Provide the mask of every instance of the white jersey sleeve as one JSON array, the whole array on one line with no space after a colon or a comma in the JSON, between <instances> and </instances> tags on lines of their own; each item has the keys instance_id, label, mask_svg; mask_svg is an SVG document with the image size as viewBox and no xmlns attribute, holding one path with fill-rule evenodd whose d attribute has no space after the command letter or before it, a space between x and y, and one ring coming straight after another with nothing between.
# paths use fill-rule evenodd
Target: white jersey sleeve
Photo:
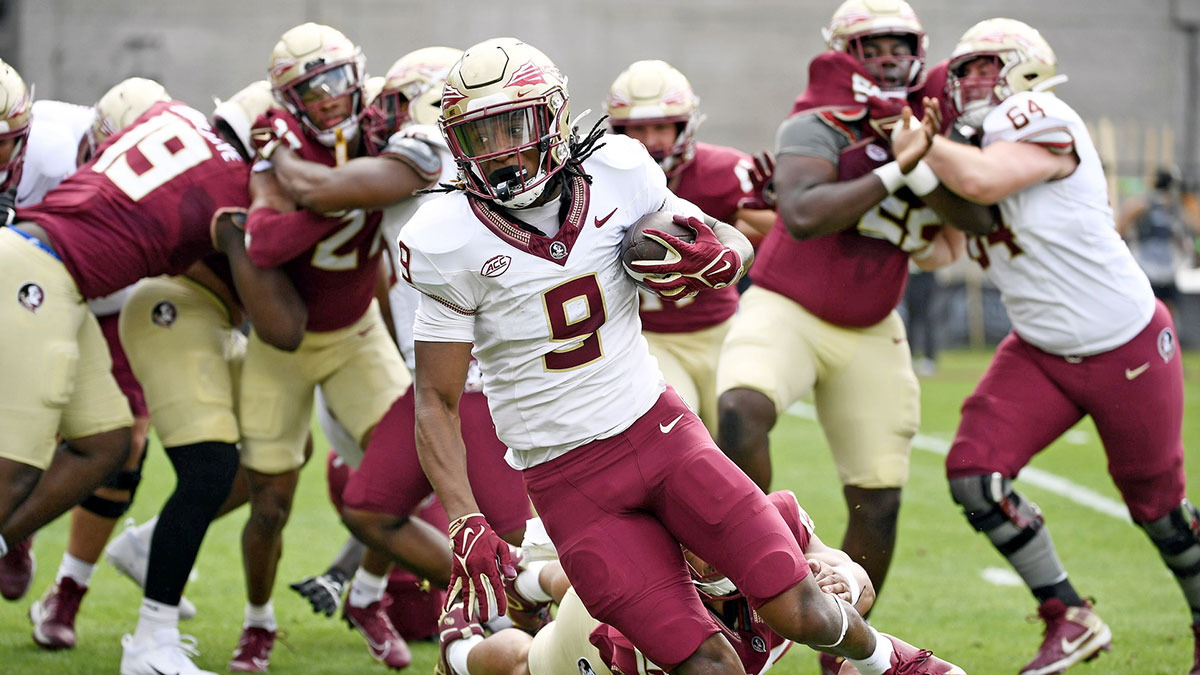
<instances>
[{"instance_id":1,"label":"white jersey sleeve","mask_svg":"<svg viewBox=\"0 0 1200 675\"><path fill-rule=\"evenodd\" d=\"M32 119L22 173L18 187L16 205L22 207L28 207L41 202L47 193L76 170L78 143L95 115L91 108L52 100L43 100L33 103Z\"/></svg>"},{"instance_id":2,"label":"white jersey sleeve","mask_svg":"<svg viewBox=\"0 0 1200 675\"><path fill-rule=\"evenodd\" d=\"M982 147L1001 142L1034 143L1054 153L1073 153L1079 162L1070 176L1032 185L1000 201L1001 229L986 236L970 239L969 250L998 288L1017 334L1038 348L1053 354L1080 356L1104 352L1125 344L1148 325L1154 310L1154 299L1148 280L1115 230L1103 167L1084 123L1075 111L1051 92L1024 92L1008 98L985 117Z\"/></svg>"},{"instance_id":3,"label":"white jersey sleeve","mask_svg":"<svg viewBox=\"0 0 1200 675\"><path fill-rule=\"evenodd\" d=\"M399 238L399 257L402 275L421 295L417 308L413 328L414 340L436 342L474 342L474 315L483 298L486 289L474 279L476 270L464 266L465 258L455 247L455 237L439 236L437 232L403 230ZM436 201L427 205L435 208L439 205Z\"/></svg>"}]
</instances>

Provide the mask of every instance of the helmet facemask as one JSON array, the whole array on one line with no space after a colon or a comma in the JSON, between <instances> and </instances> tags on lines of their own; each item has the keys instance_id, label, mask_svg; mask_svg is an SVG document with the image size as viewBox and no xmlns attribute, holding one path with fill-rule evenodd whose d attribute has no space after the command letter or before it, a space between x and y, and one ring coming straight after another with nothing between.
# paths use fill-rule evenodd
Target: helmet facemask
<instances>
[{"instance_id":1,"label":"helmet facemask","mask_svg":"<svg viewBox=\"0 0 1200 675\"><path fill-rule=\"evenodd\" d=\"M507 208L519 209L532 205L543 195L553 176L561 170L569 153L568 140L559 131L566 122L565 94L557 87L529 100L513 101L504 100L492 105L486 105L440 121L445 138L458 163L468 191Z\"/></svg>"},{"instance_id":2,"label":"helmet facemask","mask_svg":"<svg viewBox=\"0 0 1200 675\"><path fill-rule=\"evenodd\" d=\"M316 140L326 147L335 147L339 136L347 143L356 140L363 115L363 91L360 72L354 62L341 62L309 70L304 77L278 91L286 108L297 117ZM339 108L345 111L343 116Z\"/></svg>"},{"instance_id":3,"label":"helmet facemask","mask_svg":"<svg viewBox=\"0 0 1200 675\"><path fill-rule=\"evenodd\" d=\"M13 145L6 162L0 165L0 190L6 190L14 186L19 182L28 140L29 126L27 125L19 129L0 135L0 141L13 140Z\"/></svg>"},{"instance_id":4,"label":"helmet facemask","mask_svg":"<svg viewBox=\"0 0 1200 675\"><path fill-rule=\"evenodd\" d=\"M924 54L921 35L905 33L880 32L855 36L846 41L845 51L861 63L885 97L905 97L911 92L923 86ZM908 44L910 53L906 55L895 55L872 57L866 55L866 43L873 39L891 37L903 40ZM885 82L882 75L886 64L894 64L905 76L899 84L890 84Z\"/></svg>"},{"instance_id":5,"label":"helmet facemask","mask_svg":"<svg viewBox=\"0 0 1200 675\"><path fill-rule=\"evenodd\" d=\"M741 597L741 593L729 579L686 548L682 550L693 584L701 595L708 599L715 600L731 600Z\"/></svg>"},{"instance_id":6,"label":"helmet facemask","mask_svg":"<svg viewBox=\"0 0 1200 675\"><path fill-rule=\"evenodd\" d=\"M1011 68L1011 63L1005 64L1006 59L998 53L978 53L965 56L950 64L948 70L947 92L958 115L958 124L980 129L987 114L1004 100L1012 92L1006 92L1004 73L1006 69ZM990 74L980 75L967 75L968 66L979 60L985 60L991 64L991 68L983 67Z\"/></svg>"}]
</instances>

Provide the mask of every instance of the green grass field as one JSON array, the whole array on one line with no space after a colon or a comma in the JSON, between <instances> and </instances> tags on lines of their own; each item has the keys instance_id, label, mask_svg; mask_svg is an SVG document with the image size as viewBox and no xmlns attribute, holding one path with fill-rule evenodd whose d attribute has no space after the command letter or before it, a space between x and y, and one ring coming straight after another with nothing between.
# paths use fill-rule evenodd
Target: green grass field
<instances>
[{"instance_id":1,"label":"green grass field","mask_svg":"<svg viewBox=\"0 0 1200 675\"><path fill-rule=\"evenodd\" d=\"M977 675L1016 673L1040 642L1040 624L1026 622L1036 606L1023 587L1001 587L983 580L986 568L1008 569L984 538L971 529L949 497L940 454L920 447L936 447L952 438L960 404L982 374L990 354L980 352L945 352L938 375L922 380L922 434L913 453L911 482L905 492L898 549L888 582L872 619L877 627L933 649ZM1070 671L1082 675L1183 673L1192 665L1190 619L1180 592L1142 531L1129 524L1021 479L1017 488L1041 505L1061 555L1080 593L1096 598L1098 611L1114 630L1113 652ZM325 496L322 461L307 466L285 540L275 599L277 617L291 647L276 643L272 673L383 673L386 668L370 660L361 638L342 622L315 615L285 583L323 570L346 536ZM135 628L141 594L104 562L99 566L77 621L79 646L71 652L51 653L37 649L30 637L27 607L52 582L66 540L66 519L61 519L40 533L35 548L40 566L31 595L15 603L0 602L0 673L115 673L119 667L121 635ZM187 594L199 608L199 615L181 628L199 639L199 666L222 673L238 637L245 602L239 540L245 508L216 523L206 540ZM845 521L844 505L824 440L816 424L800 415L784 418L773 433L776 486L795 490L826 541L837 544ZM1033 465L1114 500L1120 499L1105 470L1105 460L1092 424L1086 421L1039 457ZM1200 500L1200 353L1185 353L1187 400L1184 427L1192 498ZM173 474L160 448L152 445L142 488L131 514L140 522L154 514L172 488ZM804 648L794 648L772 672L788 675L817 673L815 657ZM414 644L413 673L431 673L437 656L436 644ZM323 441L318 440L317 457L324 457Z\"/></svg>"}]
</instances>

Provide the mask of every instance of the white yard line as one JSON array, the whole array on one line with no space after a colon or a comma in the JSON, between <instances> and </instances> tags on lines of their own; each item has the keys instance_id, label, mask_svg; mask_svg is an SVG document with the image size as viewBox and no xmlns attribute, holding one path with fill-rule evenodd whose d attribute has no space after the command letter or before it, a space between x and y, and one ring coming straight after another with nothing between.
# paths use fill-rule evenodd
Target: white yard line
<instances>
[{"instance_id":1,"label":"white yard line","mask_svg":"<svg viewBox=\"0 0 1200 675\"><path fill-rule=\"evenodd\" d=\"M1020 472L1018 480L1052 492L1071 501L1104 514L1126 522L1132 522L1126 506L1121 502L1104 496L1052 473L1032 467L1027 467ZM913 448L944 456L948 453L950 442L923 434L916 434L912 443ZM785 413L791 416L816 422L815 407L804 401L792 405Z\"/></svg>"}]
</instances>

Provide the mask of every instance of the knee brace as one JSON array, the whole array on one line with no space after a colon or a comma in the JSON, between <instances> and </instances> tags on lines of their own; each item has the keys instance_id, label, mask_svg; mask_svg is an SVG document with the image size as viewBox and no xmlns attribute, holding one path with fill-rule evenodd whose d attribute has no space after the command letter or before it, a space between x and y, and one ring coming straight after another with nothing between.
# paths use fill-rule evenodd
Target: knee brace
<instances>
[{"instance_id":1,"label":"knee brace","mask_svg":"<svg viewBox=\"0 0 1200 675\"><path fill-rule=\"evenodd\" d=\"M1200 576L1200 511L1185 498L1178 507L1154 521L1137 523L1145 531L1159 551L1161 556L1174 575L1179 579L1181 584ZM1192 603L1193 607L1200 606L1200 603Z\"/></svg>"},{"instance_id":2,"label":"knee brace","mask_svg":"<svg viewBox=\"0 0 1200 675\"><path fill-rule=\"evenodd\" d=\"M968 520L975 529L986 534L1003 555L1010 556L1031 541L1043 527L1043 517L1037 506L1012 490L1011 480L997 473L954 478L949 481L952 497L963 509Z\"/></svg>"},{"instance_id":3,"label":"knee brace","mask_svg":"<svg viewBox=\"0 0 1200 675\"><path fill-rule=\"evenodd\" d=\"M134 469L122 469L113 473L102 483L102 487L129 492L128 497L123 500L115 500L97 496L93 494L80 503L80 507L100 517L111 519L118 519L127 512L142 478L142 469L144 465L148 440L142 449L141 458Z\"/></svg>"}]
</instances>

